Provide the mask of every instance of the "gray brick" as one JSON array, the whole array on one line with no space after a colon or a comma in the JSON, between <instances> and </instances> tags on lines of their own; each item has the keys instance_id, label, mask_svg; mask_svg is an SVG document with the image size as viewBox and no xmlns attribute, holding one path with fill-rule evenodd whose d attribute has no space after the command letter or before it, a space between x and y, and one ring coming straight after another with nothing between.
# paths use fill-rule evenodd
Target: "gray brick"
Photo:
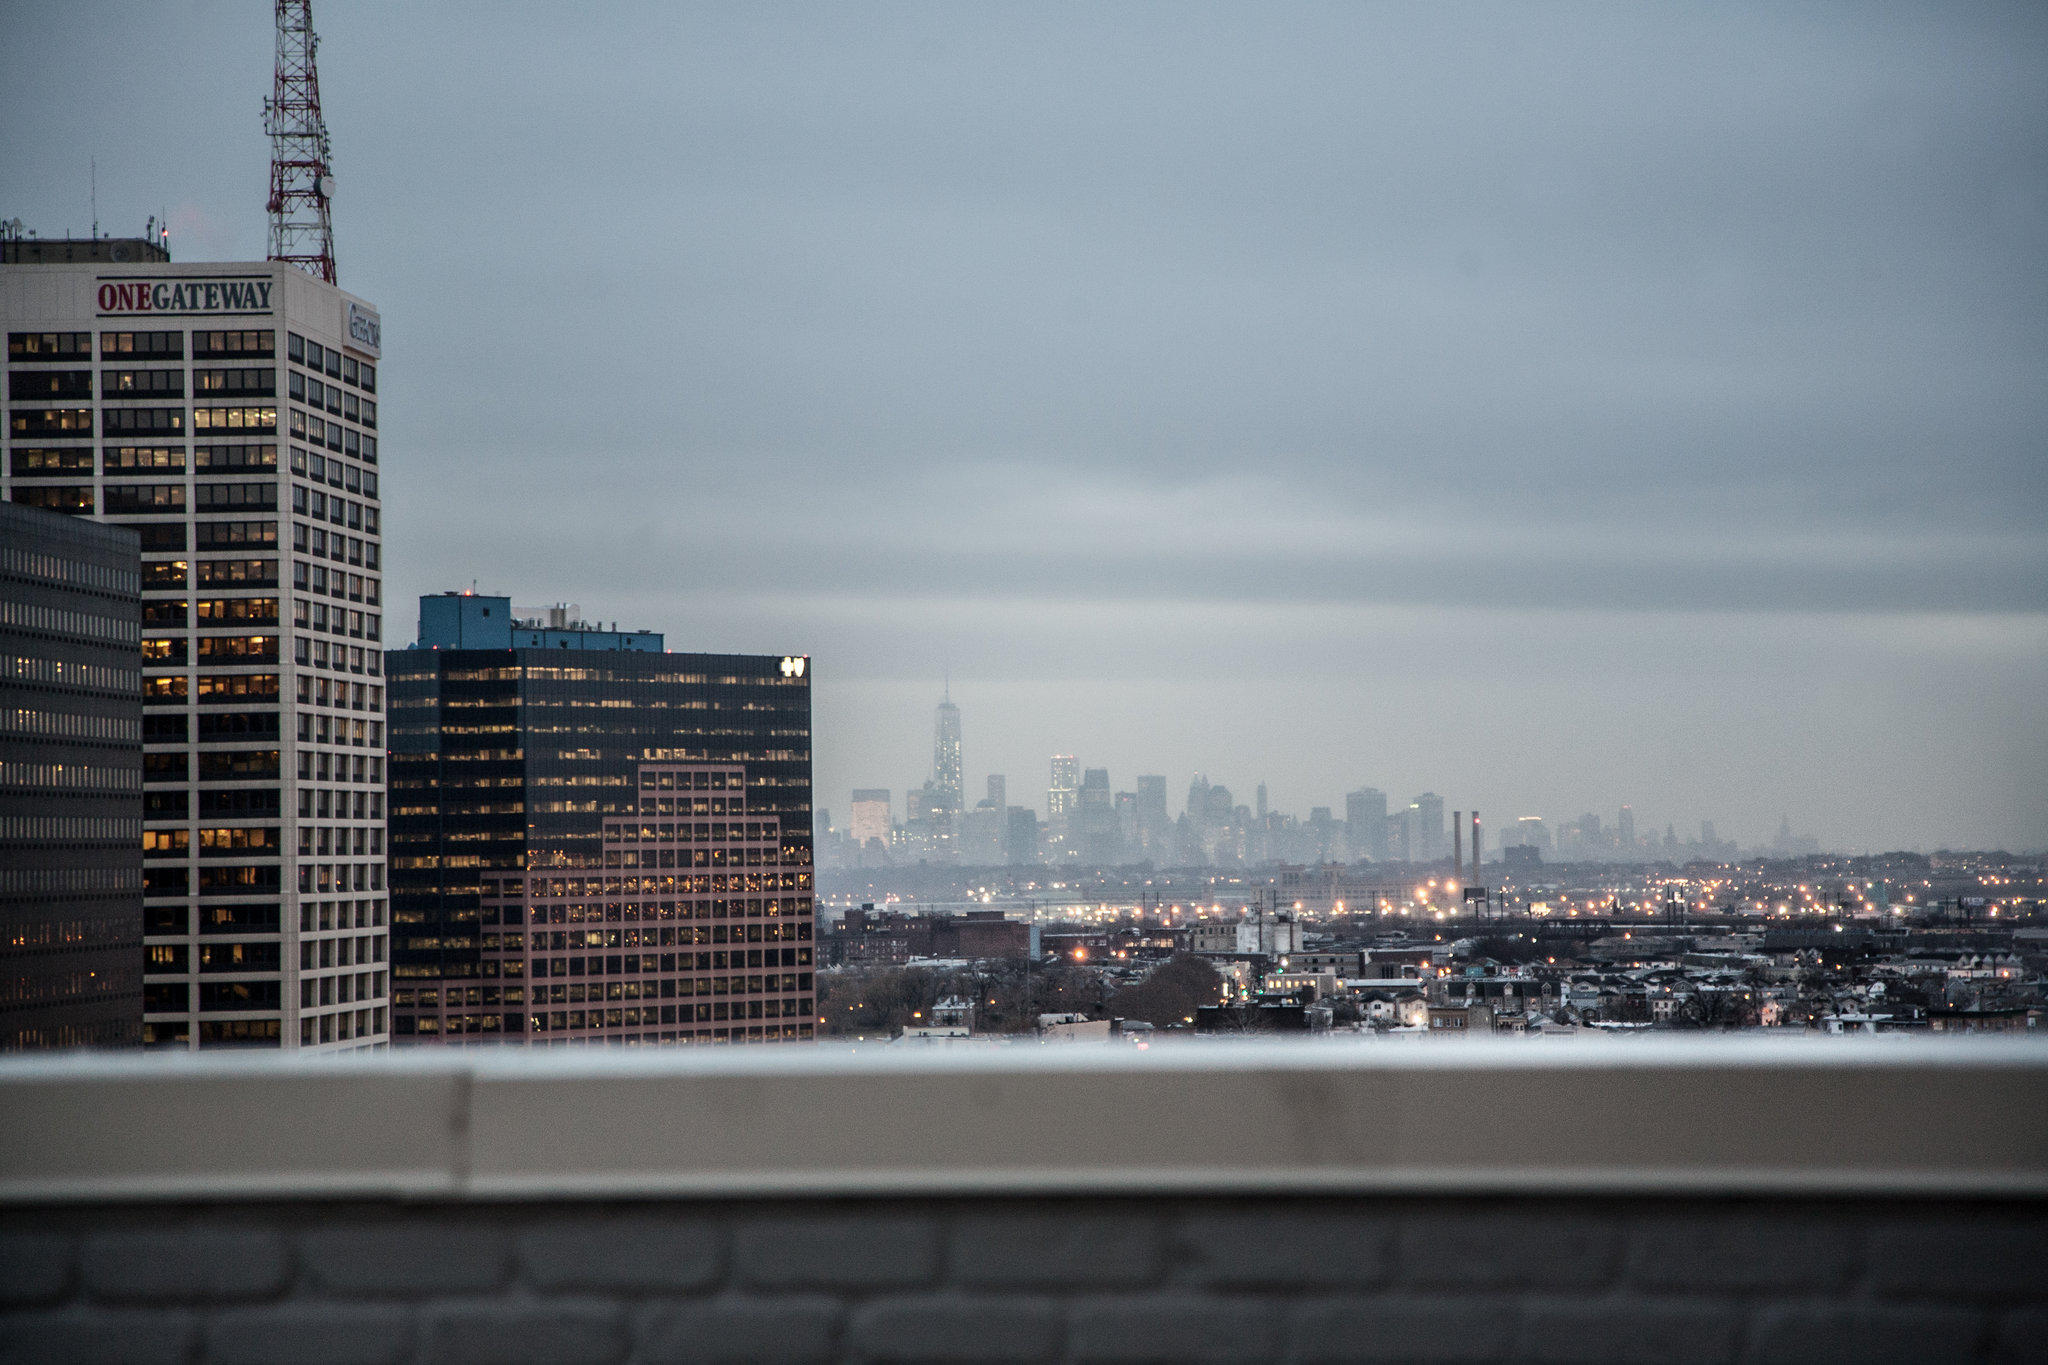
<instances>
[{"instance_id":1,"label":"gray brick","mask_svg":"<svg viewBox=\"0 0 2048 1365\"><path fill-rule=\"evenodd\" d=\"M7 1365L180 1365L191 1358L197 1332L192 1314L182 1311L102 1309L12 1315L0 1321L0 1363Z\"/></svg>"},{"instance_id":2,"label":"gray brick","mask_svg":"<svg viewBox=\"0 0 2048 1365\"><path fill-rule=\"evenodd\" d=\"M1516 1339L1520 1317L1519 1303L1510 1297L1396 1294L1387 1295L1306 1300L1292 1311L1292 1356L1308 1361L1400 1361L1421 1363L1498 1361L1506 1357Z\"/></svg>"},{"instance_id":3,"label":"gray brick","mask_svg":"<svg viewBox=\"0 0 2048 1365\"><path fill-rule=\"evenodd\" d=\"M660 1365L664 1362L824 1361L833 1358L843 1309L835 1299L792 1295L754 1298L723 1297L650 1309L641 1319L640 1348L635 1359L643 1365Z\"/></svg>"},{"instance_id":4,"label":"gray brick","mask_svg":"<svg viewBox=\"0 0 2048 1365\"><path fill-rule=\"evenodd\" d=\"M1990 1358L1994 1365L2039 1365L2048 1359L2048 1309L2028 1308L2006 1313L1999 1323Z\"/></svg>"},{"instance_id":5,"label":"gray brick","mask_svg":"<svg viewBox=\"0 0 2048 1365\"><path fill-rule=\"evenodd\" d=\"M1743 1311L1737 1304L1707 1300L1576 1299L1536 1300L1525 1305L1518 1358L1536 1361L1576 1362L1580 1365L1689 1365L1695 1362L1733 1361L1738 1353Z\"/></svg>"},{"instance_id":6,"label":"gray brick","mask_svg":"<svg viewBox=\"0 0 2048 1365\"><path fill-rule=\"evenodd\" d=\"M486 1292L505 1284L511 1263L509 1240L502 1229L473 1215L469 1223L415 1218L318 1228L302 1234L298 1241L300 1257L312 1281L321 1288L342 1296L416 1296Z\"/></svg>"},{"instance_id":7,"label":"gray brick","mask_svg":"<svg viewBox=\"0 0 2048 1365\"><path fill-rule=\"evenodd\" d=\"M1239 1286L1370 1288L1384 1281L1390 1271L1394 1234L1390 1222L1367 1213L1248 1209L1186 1217L1176 1228L1176 1272L1197 1283Z\"/></svg>"},{"instance_id":8,"label":"gray brick","mask_svg":"<svg viewBox=\"0 0 2048 1365\"><path fill-rule=\"evenodd\" d=\"M1005 1211L982 1214L963 1212L952 1225L951 1250L952 1276L961 1283L974 1286L1088 1287L1142 1285L1158 1279L1163 1263L1163 1234L1158 1218L1143 1212L1101 1214Z\"/></svg>"},{"instance_id":9,"label":"gray brick","mask_svg":"<svg viewBox=\"0 0 2048 1365\"><path fill-rule=\"evenodd\" d=\"M381 1365L409 1358L415 1334L411 1309L396 1304L358 1305L298 1300L277 1306L228 1310L217 1315L206 1325L205 1356L210 1365L268 1365L287 1360L296 1365Z\"/></svg>"},{"instance_id":10,"label":"gray brick","mask_svg":"<svg viewBox=\"0 0 2048 1365\"><path fill-rule=\"evenodd\" d=\"M757 1286L798 1289L858 1289L921 1286L934 1280L940 1258L937 1224L927 1217L851 1212L747 1219L734 1230L734 1269L743 1282Z\"/></svg>"},{"instance_id":11,"label":"gray brick","mask_svg":"<svg viewBox=\"0 0 2048 1365\"><path fill-rule=\"evenodd\" d=\"M1773 1217L1767 1213L1698 1210L1646 1220L1629 1230L1625 1272L1631 1282L1651 1289L1838 1290L1850 1285L1859 1266L1859 1228L1851 1220Z\"/></svg>"},{"instance_id":12,"label":"gray brick","mask_svg":"<svg viewBox=\"0 0 2048 1365\"><path fill-rule=\"evenodd\" d=\"M1055 1358L1059 1354L1064 1324L1059 1308L1050 1301L1016 1297L932 1296L871 1302L855 1310L847 1328L847 1354L855 1358L900 1361L1029 1361Z\"/></svg>"},{"instance_id":13,"label":"gray brick","mask_svg":"<svg viewBox=\"0 0 2048 1365\"><path fill-rule=\"evenodd\" d=\"M1983 1313L1944 1305L1801 1304L1770 1306L1757 1310L1751 1331L1751 1360L1758 1362L1796 1362L1807 1365L1838 1361L1871 1364L1979 1359L1990 1326Z\"/></svg>"},{"instance_id":14,"label":"gray brick","mask_svg":"<svg viewBox=\"0 0 2048 1365\"><path fill-rule=\"evenodd\" d=\"M1414 1285L1450 1287L1523 1287L1539 1289L1587 1289L1607 1284L1619 1261L1620 1239L1614 1219L1601 1213L1437 1211L1412 1215L1402 1220L1397 1260L1398 1274Z\"/></svg>"},{"instance_id":15,"label":"gray brick","mask_svg":"<svg viewBox=\"0 0 2048 1365\"><path fill-rule=\"evenodd\" d=\"M714 1284L723 1272L723 1255L719 1228L709 1220L615 1215L601 1211L581 1218L548 1220L519 1234L516 1247L527 1282L548 1293L569 1290L631 1292L694 1290Z\"/></svg>"},{"instance_id":16,"label":"gray brick","mask_svg":"<svg viewBox=\"0 0 2048 1365\"><path fill-rule=\"evenodd\" d=\"M623 1312L613 1305L558 1302L545 1305L512 1305L497 1303L430 1305L421 1310L421 1360L439 1365L603 1365L624 1359L629 1347L629 1336Z\"/></svg>"},{"instance_id":17,"label":"gray brick","mask_svg":"<svg viewBox=\"0 0 2048 1365\"><path fill-rule=\"evenodd\" d=\"M1132 1296L1075 1301L1069 1316L1069 1355L1082 1360L1175 1362L1271 1360L1278 1352L1281 1332L1278 1311L1272 1304L1254 1299L1207 1296Z\"/></svg>"},{"instance_id":18,"label":"gray brick","mask_svg":"<svg viewBox=\"0 0 2048 1365\"><path fill-rule=\"evenodd\" d=\"M49 1303L61 1298L69 1289L73 1279L75 1239L66 1235L28 1232L0 1234L0 1304L28 1305Z\"/></svg>"},{"instance_id":19,"label":"gray brick","mask_svg":"<svg viewBox=\"0 0 2048 1365\"><path fill-rule=\"evenodd\" d=\"M138 1230L98 1234L87 1239L80 1256L85 1286L92 1297L109 1302L191 1303L267 1298L281 1291L289 1275L288 1249L281 1235L262 1229L176 1228L160 1231Z\"/></svg>"},{"instance_id":20,"label":"gray brick","mask_svg":"<svg viewBox=\"0 0 2048 1365\"><path fill-rule=\"evenodd\" d=\"M2041 1268L2048 1265L2048 1216L2004 1217L1989 1213L1976 1216L1886 1222L1871 1229L1869 1283L1878 1293L2023 1303L2048 1303L2048 1277Z\"/></svg>"}]
</instances>

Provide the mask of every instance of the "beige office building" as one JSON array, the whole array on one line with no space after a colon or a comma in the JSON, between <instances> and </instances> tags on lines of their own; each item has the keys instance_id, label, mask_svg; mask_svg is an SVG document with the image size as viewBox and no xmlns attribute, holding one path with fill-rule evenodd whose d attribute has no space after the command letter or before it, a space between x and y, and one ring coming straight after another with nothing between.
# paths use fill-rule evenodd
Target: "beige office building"
<instances>
[{"instance_id":1,"label":"beige office building","mask_svg":"<svg viewBox=\"0 0 2048 1365\"><path fill-rule=\"evenodd\" d=\"M145 1044L188 1049L232 1045L340 1050L385 1045L390 1035L378 423L380 320L372 305L288 266L270 262L174 264L149 241L0 243L0 307L8 348L0 487L8 500L136 528L143 552Z\"/></svg>"}]
</instances>

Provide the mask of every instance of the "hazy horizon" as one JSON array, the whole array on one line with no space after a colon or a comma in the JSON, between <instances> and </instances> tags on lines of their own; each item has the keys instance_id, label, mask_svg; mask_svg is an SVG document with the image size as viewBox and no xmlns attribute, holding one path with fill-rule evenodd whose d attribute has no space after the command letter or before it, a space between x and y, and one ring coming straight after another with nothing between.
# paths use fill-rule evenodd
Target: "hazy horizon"
<instances>
[{"instance_id":1,"label":"hazy horizon","mask_svg":"<svg viewBox=\"0 0 2048 1365\"><path fill-rule=\"evenodd\" d=\"M315 4L321 88L334 145L339 282L382 310L387 645L409 642L417 594L470 585L667 632L670 648L813 655L817 802L844 822L848 789L922 782L943 678L963 710L969 802L1002 771L1016 803L1042 805L1048 755L1166 779L1175 810L1195 771L1300 816L1363 785L1503 818L1636 809L1639 827L1768 843L1782 816L1830 849L2044 848L2048 830L2048 13L2037 6L1130 9L433 7ZM87 230L95 159L100 229L128 236L165 210L179 261L264 255L270 6L22 8L0 58L11 135L0 146L0 213L48 236Z\"/></svg>"}]
</instances>

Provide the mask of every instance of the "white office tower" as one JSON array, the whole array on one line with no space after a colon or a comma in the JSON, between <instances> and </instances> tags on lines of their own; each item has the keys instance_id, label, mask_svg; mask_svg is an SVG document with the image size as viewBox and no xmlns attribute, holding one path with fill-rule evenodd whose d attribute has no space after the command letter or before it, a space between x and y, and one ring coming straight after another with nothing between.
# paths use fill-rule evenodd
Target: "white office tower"
<instances>
[{"instance_id":1,"label":"white office tower","mask_svg":"<svg viewBox=\"0 0 2048 1365\"><path fill-rule=\"evenodd\" d=\"M7 337L4 453L0 473L7 499L133 527L141 534L145 743L145 1044L190 1048L242 1045L343 1049L385 1045L389 1036L378 416L379 317L371 305L286 263L174 264L149 240L66 242L13 239L0 256L0 312Z\"/></svg>"}]
</instances>

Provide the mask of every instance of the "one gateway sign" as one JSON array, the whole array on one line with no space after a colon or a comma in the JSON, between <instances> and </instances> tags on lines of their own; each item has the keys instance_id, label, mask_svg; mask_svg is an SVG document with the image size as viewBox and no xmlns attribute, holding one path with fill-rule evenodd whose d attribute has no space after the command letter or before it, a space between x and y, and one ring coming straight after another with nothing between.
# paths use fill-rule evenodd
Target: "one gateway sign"
<instances>
[{"instance_id":1,"label":"one gateway sign","mask_svg":"<svg viewBox=\"0 0 2048 1365\"><path fill-rule=\"evenodd\" d=\"M146 314L189 315L243 315L271 313L272 280L265 277L184 278L167 280L101 277L97 292L98 312L103 315Z\"/></svg>"}]
</instances>

